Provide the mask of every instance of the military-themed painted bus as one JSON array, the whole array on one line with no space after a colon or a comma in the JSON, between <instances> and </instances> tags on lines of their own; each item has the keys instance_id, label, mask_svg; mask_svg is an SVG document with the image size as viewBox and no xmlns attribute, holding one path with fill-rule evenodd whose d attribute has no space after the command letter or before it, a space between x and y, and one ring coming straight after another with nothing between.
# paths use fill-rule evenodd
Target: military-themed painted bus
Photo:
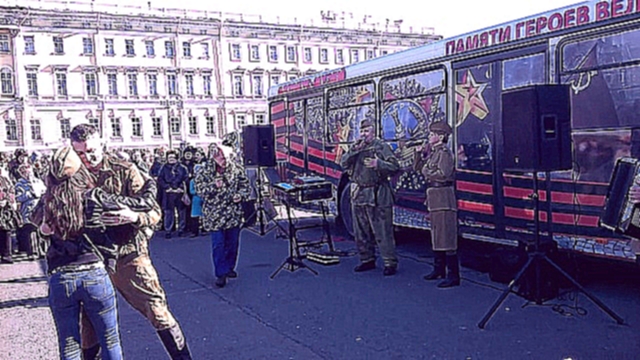
<instances>
[{"instance_id":1,"label":"military-themed painted bus","mask_svg":"<svg viewBox=\"0 0 640 360\"><path fill-rule=\"evenodd\" d=\"M640 154L640 126L640 0L610 0L606 1L588 1L370 60L305 77L269 88L270 120L276 131L276 153L283 176L290 178L301 173L322 176L335 184L335 211L348 230L352 225L349 209L349 179L339 166L341 157L358 136L360 121L365 118L375 119L378 136L391 145L403 168L392 180L396 196L393 219L396 225L429 229L429 217L425 207L425 179L413 167L415 150L426 142L428 123L445 119L455 129L450 144L456 155L456 190L460 236L467 239L515 245L524 234L531 233L534 213L532 200L533 174L506 171L497 159L503 152L501 106L501 93L522 87L540 84L570 84L572 110L571 129L573 169L539 174L540 221L541 231L550 233L560 249L634 262L640 252L639 242L598 226L616 159Z\"/></svg>"}]
</instances>

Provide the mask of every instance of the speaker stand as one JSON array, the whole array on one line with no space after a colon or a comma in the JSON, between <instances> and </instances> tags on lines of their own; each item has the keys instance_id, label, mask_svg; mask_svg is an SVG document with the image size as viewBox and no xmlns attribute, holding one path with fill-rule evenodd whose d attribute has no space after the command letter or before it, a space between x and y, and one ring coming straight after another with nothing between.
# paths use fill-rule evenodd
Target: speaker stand
<instances>
[{"instance_id":1,"label":"speaker stand","mask_svg":"<svg viewBox=\"0 0 640 360\"><path fill-rule=\"evenodd\" d=\"M538 176L536 170L533 173L533 193L530 197L534 200L534 251L530 252L528 260L523 267L517 274L483 318L478 324L479 329L484 329L487 323L514 288L519 282L530 267L534 266L535 276L535 298L534 300L537 305L543 305L543 300L540 292L541 286L541 264L543 261L548 263L599 307L611 317L620 325L624 324L624 320L615 313L597 298L591 294L565 271L548 257L545 250L541 250L540 243L539 205L538 182ZM550 174L548 171L544 173L548 181ZM549 227L549 236L551 236L551 227Z\"/></svg>"},{"instance_id":2,"label":"speaker stand","mask_svg":"<svg viewBox=\"0 0 640 360\"><path fill-rule=\"evenodd\" d=\"M264 206L264 199L262 195L262 175L263 177L262 167L258 167L257 170L256 182L257 196L257 205L256 209L244 222L242 226L260 236L264 236L265 235L275 228L279 228L283 233L287 233L287 230L272 216L269 213ZM250 223L252 219L257 219L258 224L251 227L246 227L246 224ZM268 223L273 223L273 227L267 228Z\"/></svg>"}]
</instances>

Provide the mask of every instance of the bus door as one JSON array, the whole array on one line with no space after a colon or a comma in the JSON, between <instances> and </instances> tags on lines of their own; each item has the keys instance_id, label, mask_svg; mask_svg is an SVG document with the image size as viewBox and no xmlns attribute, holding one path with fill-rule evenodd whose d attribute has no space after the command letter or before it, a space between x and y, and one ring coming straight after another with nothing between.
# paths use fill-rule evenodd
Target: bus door
<instances>
[{"instance_id":1,"label":"bus door","mask_svg":"<svg viewBox=\"0 0 640 360\"><path fill-rule=\"evenodd\" d=\"M459 208L459 218L462 222L464 232L495 239L507 239L506 233L516 223L521 220L523 228L527 228L528 217L532 216L530 195L532 186L531 174L505 173L502 156L503 152L501 98L502 92L521 87L536 84L544 84L547 77L544 47L498 54L500 55L454 64L454 72L456 108L456 139L457 163L456 186ZM544 179L539 182L540 191L544 186ZM523 136L529 135L523 132Z\"/></svg>"}]
</instances>

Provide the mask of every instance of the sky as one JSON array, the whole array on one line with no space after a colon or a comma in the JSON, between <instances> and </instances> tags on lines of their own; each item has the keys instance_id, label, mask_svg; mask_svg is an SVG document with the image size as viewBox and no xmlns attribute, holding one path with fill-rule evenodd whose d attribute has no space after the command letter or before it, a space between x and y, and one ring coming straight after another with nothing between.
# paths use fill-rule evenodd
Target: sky
<instances>
[{"instance_id":1,"label":"sky","mask_svg":"<svg viewBox=\"0 0 640 360\"><path fill-rule=\"evenodd\" d=\"M416 29L421 27L434 28L435 34L451 37L494 25L581 2L580 0L432 0L392 0L388 1L372 0L318 0L314 1L292 0L233 0L229 1L185 0L151 0L152 7L163 7L172 8L183 7L236 13L257 14L268 16L296 17L300 20L316 19L315 24L319 24L321 11L333 11L337 13L352 13L355 19L364 19L365 15L371 15L373 19L378 19L384 22L388 17L391 21L403 19L403 31L408 31L411 24ZM95 0L96 3L107 2L134 5L147 6L147 0Z\"/></svg>"}]
</instances>

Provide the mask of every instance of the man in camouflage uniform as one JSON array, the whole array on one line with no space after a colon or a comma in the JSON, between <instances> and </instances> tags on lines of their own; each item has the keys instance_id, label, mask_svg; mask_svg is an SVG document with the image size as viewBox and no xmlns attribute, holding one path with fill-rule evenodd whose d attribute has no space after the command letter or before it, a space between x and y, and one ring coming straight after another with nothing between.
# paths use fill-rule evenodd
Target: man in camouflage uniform
<instances>
[{"instance_id":1,"label":"man in camouflage uniform","mask_svg":"<svg viewBox=\"0 0 640 360\"><path fill-rule=\"evenodd\" d=\"M149 255L148 242L153 234L151 227L158 223L161 213L159 205L154 201L154 210L147 212L135 212L129 209L103 214L102 220L105 225L110 226L133 224L132 231L127 230L113 237L120 247L115 270L109 274L114 286L131 306L148 319L156 330L171 359L192 359L182 330L168 307L165 294ZM94 177L96 185L111 194L135 197L140 195L147 179L135 165L104 153L102 141L96 128L88 124L80 124L71 131L71 143L74 150ZM82 335L83 359L96 359L100 351L91 323L83 316Z\"/></svg>"},{"instance_id":2,"label":"man in camouflage uniform","mask_svg":"<svg viewBox=\"0 0 640 360\"><path fill-rule=\"evenodd\" d=\"M363 120L360 125L360 138L347 153L342 156L341 163L342 168L349 173L352 182L351 197L355 236L361 263L354 269L355 273L375 269L375 245L377 245L384 262L384 275L388 276L396 274L398 260L396 255L392 221L393 191L389 182L389 177L399 170L399 164L390 146L381 140L375 138L375 131L371 120Z\"/></svg>"},{"instance_id":3,"label":"man in camouflage uniform","mask_svg":"<svg viewBox=\"0 0 640 360\"><path fill-rule=\"evenodd\" d=\"M452 128L444 121L432 122L429 127L428 144L430 151L421 170L427 182L426 205L430 215L432 248L435 255L433 271L424 277L425 281L446 278L437 285L441 288L446 288L460 285L459 266L457 252L457 206L454 188L454 159L452 151L447 147L448 138L452 133Z\"/></svg>"}]
</instances>

